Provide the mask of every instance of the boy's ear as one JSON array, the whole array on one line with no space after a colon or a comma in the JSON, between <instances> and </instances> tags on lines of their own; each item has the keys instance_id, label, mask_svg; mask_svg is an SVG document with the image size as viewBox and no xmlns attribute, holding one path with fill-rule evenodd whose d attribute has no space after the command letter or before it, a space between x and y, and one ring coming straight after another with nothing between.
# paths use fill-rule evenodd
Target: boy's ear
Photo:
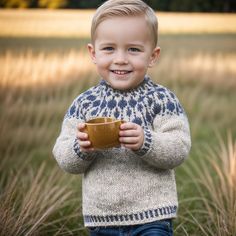
<instances>
[{"instance_id":1,"label":"boy's ear","mask_svg":"<svg viewBox=\"0 0 236 236\"><path fill-rule=\"evenodd\" d=\"M91 45L90 42L87 46L90 56L94 64L96 64L96 60L95 49L92 43Z\"/></svg>"},{"instance_id":2,"label":"boy's ear","mask_svg":"<svg viewBox=\"0 0 236 236\"><path fill-rule=\"evenodd\" d=\"M161 51L160 47L156 47L155 49L154 47L150 60L148 68L149 67L153 67L158 59L160 55L160 49Z\"/></svg>"}]
</instances>

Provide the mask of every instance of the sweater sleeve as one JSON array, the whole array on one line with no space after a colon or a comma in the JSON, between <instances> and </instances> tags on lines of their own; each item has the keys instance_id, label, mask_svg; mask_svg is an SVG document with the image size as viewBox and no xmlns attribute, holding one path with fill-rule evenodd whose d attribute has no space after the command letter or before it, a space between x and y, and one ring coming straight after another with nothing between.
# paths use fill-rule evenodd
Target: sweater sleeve
<instances>
[{"instance_id":1,"label":"sweater sleeve","mask_svg":"<svg viewBox=\"0 0 236 236\"><path fill-rule=\"evenodd\" d=\"M189 125L187 117L176 96L173 103L175 108L170 112L167 106L162 106L164 111L159 114L155 116L152 127L145 128L144 131L145 137L143 147L135 153L151 165L161 169L172 169L176 167L182 163L187 157L189 153L191 145L191 141Z\"/></svg>"},{"instance_id":2,"label":"sweater sleeve","mask_svg":"<svg viewBox=\"0 0 236 236\"><path fill-rule=\"evenodd\" d=\"M79 122L83 121L81 117L74 115L79 114L78 109L74 102L69 109L65 117L62 125L61 132L53 148L53 154L57 162L61 168L65 171L73 174L77 174L84 173L89 166L93 160L96 154L95 152L87 153L81 151L76 137L77 127Z\"/></svg>"}]
</instances>

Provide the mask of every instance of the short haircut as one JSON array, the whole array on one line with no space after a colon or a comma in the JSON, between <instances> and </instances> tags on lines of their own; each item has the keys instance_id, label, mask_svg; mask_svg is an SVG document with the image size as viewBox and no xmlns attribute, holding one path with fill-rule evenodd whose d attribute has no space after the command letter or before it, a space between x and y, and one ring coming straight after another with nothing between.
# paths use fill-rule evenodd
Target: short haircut
<instances>
[{"instance_id":1,"label":"short haircut","mask_svg":"<svg viewBox=\"0 0 236 236\"><path fill-rule=\"evenodd\" d=\"M158 25L157 18L153 9L141 0L109 0L104 3L98 8L97 9L94 16L93 16L91 28L91 39L93 44L95 41L97 27L98 27L100 23L107 19L115 17L126 16L144 16L151 31L151 35L153 35L153 43L154 47L156 47L158 39Z\"/></svg>"}]
</instances>

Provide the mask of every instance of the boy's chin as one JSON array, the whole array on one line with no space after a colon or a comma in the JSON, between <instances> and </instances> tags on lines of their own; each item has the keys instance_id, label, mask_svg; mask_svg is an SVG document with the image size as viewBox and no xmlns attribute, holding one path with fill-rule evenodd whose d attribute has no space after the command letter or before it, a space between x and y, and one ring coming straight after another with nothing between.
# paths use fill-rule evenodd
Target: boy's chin
<instances>
[{"instance_id":1,"label":"boy's chin","mask_svg":"<svg viewBox=\"0 0 236 236\"><path fill-rule=\"evenodd\" d=\"M119 90L123 91L132 89L134 87L129 84L121 83L113 83L111 84L110 84L113 89Z\"/></svg>"},{"instance_id":2,"label":"boy's chin","mask_svg":"<svg viewBox=\"0 0 236 236\"><path fill-rule=\"evenodd\" d=\"M120 91L130 90L135 88L139 86L139 84L143 81L141 81L138 83L133 83L133 80L132 82L130 81L112 81L108 82L113 89L122 90Z\"/></svg>"}]
</instances>

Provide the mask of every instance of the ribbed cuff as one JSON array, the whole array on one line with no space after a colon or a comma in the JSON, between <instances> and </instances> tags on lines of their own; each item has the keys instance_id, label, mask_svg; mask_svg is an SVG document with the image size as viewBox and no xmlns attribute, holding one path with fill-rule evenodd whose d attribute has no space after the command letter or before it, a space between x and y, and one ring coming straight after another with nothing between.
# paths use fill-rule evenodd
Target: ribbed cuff
<instances>
[{"instance_id":1,"label":"ribbed cuff","mask_svg":"<svg viewBox=\"0 0 236 236\"><path fill-rule=\"evenodd\" d=\"M80 159L85 160L91 159L90 158L90 157L89 153L85 152L82 152L79 145L77 137L74 142L73 149L74 151Z\"/></svg>"},{"instance_id":2,"label":"ribbed cuff","mask_svg":"<svg viewBox=\"0 0 236 236\"><path fill-rule=\"evenodd\" d=\"M150 149L152 144L152 136L151 131L147 128L145 128L144 131L144 141L143 145L139 150L135 151L134 150L135 154L136 154L140 156L144 156Z\"/></svg>"}]
</instances>

